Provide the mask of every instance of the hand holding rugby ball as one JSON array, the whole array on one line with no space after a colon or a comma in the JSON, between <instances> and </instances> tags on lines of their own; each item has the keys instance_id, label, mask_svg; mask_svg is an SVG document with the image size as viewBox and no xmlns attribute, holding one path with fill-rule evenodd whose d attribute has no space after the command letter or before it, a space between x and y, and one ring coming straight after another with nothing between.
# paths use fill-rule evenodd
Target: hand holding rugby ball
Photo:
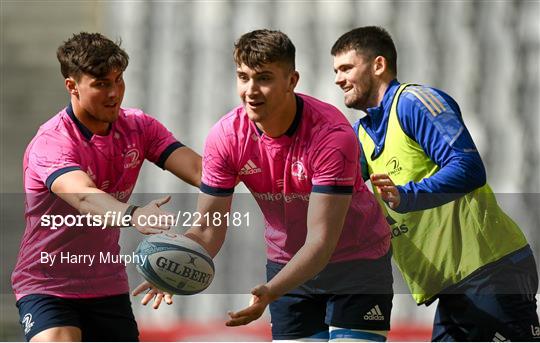
<instances>
[{"instance_id":1,"label":"hand holding rugby ball","mask_svg":"<svg viewBox=\"0 0 540 343\"><path fill-rule=\"evenodd\" d=\"M160 289L171 294L190 295L201 292L209 286L213 279L214 275L214 265L211 258L204 248L194 241L180 234L168 233L163 233L146 237L138 246L136 253L142 257L146 256L145 262L137 265L138 272L148 281Z\"/></svg>"}]
</instances>

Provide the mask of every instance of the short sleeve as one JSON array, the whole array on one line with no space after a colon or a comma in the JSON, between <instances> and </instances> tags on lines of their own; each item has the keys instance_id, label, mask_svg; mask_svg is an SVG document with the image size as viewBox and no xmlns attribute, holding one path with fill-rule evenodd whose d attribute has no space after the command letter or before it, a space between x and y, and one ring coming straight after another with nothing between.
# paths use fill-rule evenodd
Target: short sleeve
<instances>
[{"instance_id":1,"label":"short sleeve","mask_svg":"<svg viewBox=\"0 0 540 343\"><path fill-rule=\"evenodd\" d=\"M311 164L313 172L312 183L313 187L311 191L319 193L342 194L352 194L354 184L359 172L359 145L353 130L350 126L338 126L321 136L321 140L316 144L316 148L311 158Z\"/></svg>"},{"instance_id":2,"label":"short sleeve","mask_svg":"<svg viewBox=\"0 0 540 343\"><path fill-rule=\"evenodd\" d=\"M220 121L212 128L206 140L205 145L202 162L202 169L201 192L211 195L218 196L226 196L231 195L234 191L238 174L234 167L232 149L235 146L232 141L232 133L227 135L223 127L223 123Z\"/></svg>"},{"instance_id":3,"label":"short sleeve","mask_svg":"<svg viewBox=\"0 0 540 343\"><path fill-rule=\"evenodd\" d=\"M173 151L183 146L183 144L178 141L170 131L166 129L164 125L154 118L145 114L140 117L143 123L145 138L145 149L146 153L145 158L159 166L160 168L164 169L165 162Z\"/></svg>"},{"instance_id":4,"label":"short sleeve","mask_svg":"<svg viewBox=\"0 0 540 343\"><path fill-rule=\"evenodd\" d=\"M68 172L81 169L80 160L77 150L73 143L63 136L61 133L53 131L54 132L47 132L36 138L29 149L28 154L28 166L47 187L50 190L53 183L58 177Z\"/></svg>"}]
</instances>

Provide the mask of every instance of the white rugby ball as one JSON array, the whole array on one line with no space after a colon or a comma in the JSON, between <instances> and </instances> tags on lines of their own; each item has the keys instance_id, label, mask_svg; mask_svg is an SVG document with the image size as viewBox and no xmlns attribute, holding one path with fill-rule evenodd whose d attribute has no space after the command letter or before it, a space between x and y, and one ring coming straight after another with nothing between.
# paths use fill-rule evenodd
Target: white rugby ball
<instances>
[{"instance_id":1,"label":"white rugby ball","mask_svg":"<svg viewBox=\"0 0 540 343\"><path fill-rule=\"evenodd\" d=\"M186 295L190 295L198 293L207 288L212 282L214 275L214 265L212 259L204 248L194 241L180 234L168 233L147 236L139 245L135 253L141 257L139 261L145 261L137 265L138 272L148 281L160 289L173 294Z\"/></svg>"}]
</instances>

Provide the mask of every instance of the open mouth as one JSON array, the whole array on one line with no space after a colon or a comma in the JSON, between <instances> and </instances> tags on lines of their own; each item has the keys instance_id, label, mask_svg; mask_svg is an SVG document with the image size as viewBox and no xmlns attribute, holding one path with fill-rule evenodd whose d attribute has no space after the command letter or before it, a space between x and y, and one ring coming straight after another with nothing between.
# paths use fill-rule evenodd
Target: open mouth
<instances>
[{"instance_id":1,"label":"open mouth","mask_svg":"<svg viewBox=\"0 0 540 343\"><path fill-rule=\"evenodd\" d=\"M115 103L113 103L105 104L104 107L109 108L115 108L117 105L116 101Z\"/></svg>"},{"instance_id":2,"label":"open mouth","mask_svg":"<svg viewBox=\"0 0 540 343\"><path fill-rule=\"evenodd\" d=\"M263 103L265 102L260 101L258 102L254 101L251 101L247 102L247 105L251 108L255 109L260 107L265 104Z\"/></svg>"}]
</instances>

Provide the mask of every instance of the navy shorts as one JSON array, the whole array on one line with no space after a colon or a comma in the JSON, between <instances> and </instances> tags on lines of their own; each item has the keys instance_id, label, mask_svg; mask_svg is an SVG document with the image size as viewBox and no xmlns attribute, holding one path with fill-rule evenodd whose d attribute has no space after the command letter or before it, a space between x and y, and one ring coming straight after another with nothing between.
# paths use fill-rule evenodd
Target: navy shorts
<instances>
[{"instance_id":1,"label":"navy shorts","mask_svg":"<svg viewBox=\"0 0 540 343\"><path fill-rule=\"evenodd\" d=\"M329 326L333 326L347 329L372 330L389 330L393 296L392 281L391 252L379 259L373 260L359 260L335 263L331 263L318 275L298 288L283 296L270 304L270 308L272 327L272 336L274 340L297 339L313 336L323 332L328 332ZM283 264L267 261L267 280L271 279L283 268Z\"/></svg>"},{"instance_id":2,"label":"navy shorts","mask_svg":"<svg viewBox=\"0 0 540 343\"><path fill-rule=\"evenodd\" d=\"M40 332L53 327L74 326L81 329L83 341L138 341L138 328L131 307L129 295L125 294L107 297L83 299L68 299L49 295L35 294L25 296L18 300L16 304L19 310L20 320L27 341Z\"/></svg>"},{"instance_id":3,"label":"navy shorts","mask_svg":"<svg viewBox=\"0 0 540 343\"><path fill-rule=\"evenodd\" d=\"M540 339L540 328L537 314L536 295L538 287L538 277L536 264L531 249L527 246L507 256L502 259L475 272L461 284L439 295L439 301L435 316L432 338L433 341L531 341Z\"/></svg>"}]
</instances>

